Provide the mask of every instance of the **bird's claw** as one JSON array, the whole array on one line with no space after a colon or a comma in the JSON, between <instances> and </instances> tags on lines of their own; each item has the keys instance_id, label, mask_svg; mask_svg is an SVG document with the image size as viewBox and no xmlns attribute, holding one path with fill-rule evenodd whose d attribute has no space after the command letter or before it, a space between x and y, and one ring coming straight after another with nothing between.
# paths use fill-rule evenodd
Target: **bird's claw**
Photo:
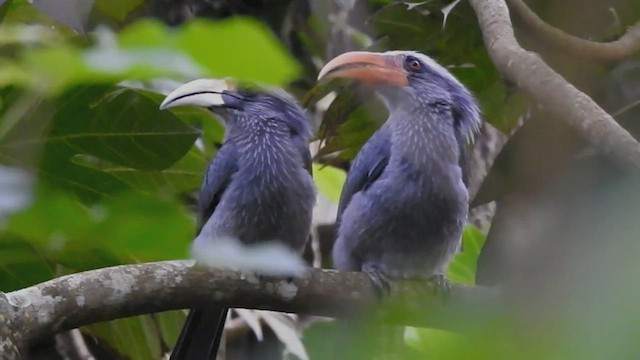
<instances>
[{"instance_id":1,"label":"bird's claw","mask_svg":"<svg viewBox=\"0 0 640 360\"><path fill-rule=\"evenodd\" d=\"M447 301L450 296L451 287L449 282L443 274L437 274L430 277L427 281L427 285L432 288L434 295L442 297L443 301Z\"/></svg>"},{"instance_id":2,"label":"bird's claw","mask_svg":"<svg viewBox=\"0 0 640 360\"><path fill-rule=\"evenodd\" d=\"M369 277L374 287L376 294L379 298L382 298L390 293L391 289L390 284L387 277L380 270L376 268L369 268L364 271Z\"/></svg>"}]
</instances>

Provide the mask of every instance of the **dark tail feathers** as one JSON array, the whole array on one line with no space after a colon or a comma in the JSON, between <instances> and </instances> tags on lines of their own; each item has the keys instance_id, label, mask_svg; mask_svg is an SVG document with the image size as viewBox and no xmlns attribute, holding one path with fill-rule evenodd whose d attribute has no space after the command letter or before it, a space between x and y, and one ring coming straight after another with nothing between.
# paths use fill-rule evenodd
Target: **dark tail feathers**
<instances>
[{"instance_id":1,"label":"dark tail feathers","mask_svg":"<svg viewBox=\"0 0 640 360\"><path fill-rule=\"evenodd\" d=\"M215 360L223 332L228 309L213 305L211 306L195 309L191 309L183 327L181 333L173 350L171 355L170 360Z\"/></svg>"}]
</instances>

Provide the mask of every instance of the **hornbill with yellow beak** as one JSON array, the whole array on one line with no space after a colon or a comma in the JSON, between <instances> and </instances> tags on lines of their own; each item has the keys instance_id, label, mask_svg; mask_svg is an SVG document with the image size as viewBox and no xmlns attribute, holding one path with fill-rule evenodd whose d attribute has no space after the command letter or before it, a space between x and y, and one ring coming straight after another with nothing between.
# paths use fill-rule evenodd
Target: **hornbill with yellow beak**
<instances>
[{"instance_id":1,"label":"hornbill with yellow beak","mask_svg":"<svg viewBox=\"0 0 640 360\"><path fill-rule=\"evenodd\" d=\"M310 231L312 211L315 201L315 189L311 174L311 158L306 140L311 136L311 126L303 111L291 97L283 91L252 91L239 89L228 80L200 79L181 86L167 96L160 109L184 105L198 106L207 108L221 119L225 128L225 141L206 171L200 192L198 206L198 236L194 243L194 251L200 245L215 245L218 239L233 238L246 245L278 241L299 253L303 250ZM175 360L186 360L215 359L228 309L213 305L191 310L171 357Z\"/></svg>"},{"instance_id":2,"label":"hornbill with yellow beak","mask_svg":"<svg viewBox=\"0 0 640 360\"><path fill-rule=\"evenodd\" d=\"M468 193L462 177L461 162L465 145L479 127L481 119L479 109L472 95L450 72L425 55L410 51L390 51L384 53L362 52L349 52L334 58L320 72L319 79L332 78L352 79L372 85L389 110L389 116L385 123L365 144L353 162L344 186L338 209L338 236L333 251L334 266L340 270L362 271L368 273L380 290L388 289L387 279L413 279L438 280L437 284L443 284L446 267L459 248L468 210Z\"/></svg>"}]
</instances>

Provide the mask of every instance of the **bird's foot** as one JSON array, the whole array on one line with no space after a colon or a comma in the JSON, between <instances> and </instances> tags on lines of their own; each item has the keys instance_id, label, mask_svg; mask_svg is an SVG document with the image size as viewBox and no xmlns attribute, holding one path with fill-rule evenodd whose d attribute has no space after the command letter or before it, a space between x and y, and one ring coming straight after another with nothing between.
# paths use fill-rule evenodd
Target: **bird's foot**
<instances>
[{"instance_id":1,"label":"bird's foot","mask_svg":"<svg viewBox=\"0 0 640 360\"><path fill-rule=\"evenodd\" d=\"M435 296L439 296L444 300L442 301L447 301L450 297L451 286L449 282L443 274L437 274L430 277L427 281L427 285L432 289Z\"/></svg>"},{"instance_id":2,"label":"bird's foot","mask_svg":"<svg viewBox=\"0 0 640 360\"><path fill-rule=\"evenodd\" d=\"M382 298L390 293L391 289L389 281L386 275L377 268L368 268L364 270L364 271L369 277L372 282L375 291L378 298Z\"/></svg>"}]
</instances>

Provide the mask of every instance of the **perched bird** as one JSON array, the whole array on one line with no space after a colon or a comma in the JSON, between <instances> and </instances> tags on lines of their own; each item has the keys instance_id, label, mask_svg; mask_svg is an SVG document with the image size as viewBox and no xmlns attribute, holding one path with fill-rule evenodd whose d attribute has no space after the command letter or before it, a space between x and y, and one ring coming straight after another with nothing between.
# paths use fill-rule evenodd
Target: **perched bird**
<instances>
[{"instance_id":1,"label":"perched bird","mask_svg":"<svg viewBox=\"0 0 640 360\"><path fill-rule=\"evenodd\" d=\"M391 51L383 53L363 52L349 52L334 58L320 72L319 79L332 78L352 79L372 85L389 110L389 116L385 123L367 142L356 157L348 174L340 200L338 214L338 236L333 251L334 266L340 270L363 271L370 275L380 290L388 289L387 279L424 279L442 284L447 266L459 247L468 209L468 193L464 183L460 164L466 143L478 129L481 119L479 109L472 95L450 72L425 55L410 51Z\"/></svg>"},{"instance_id":2,"label":"perched bird","mask_svg":"<svg viewBox=\"0 0 640 360\"><path fill-rule=\"evenodd\" d=\"M278 241L297 252L302 252L310 231L312 211L315 201L315 189L311 174L311 158L306 140L311 136L311 126L304 113L291 96L283 91L252 91L238 89L227 80L199 79L181 86L167 96L161 105L161 109L184 105L206 107L221 119L225 128L224 143L208 166L199 195L198 214L198 236L194 244L195 250L199 242L208 242L215 248L216 240L230 237L246 245ZM227 309L214 306L191 310L171 358L177 360L215 359L226 317Z\"/></svg>"}]
</instances>

